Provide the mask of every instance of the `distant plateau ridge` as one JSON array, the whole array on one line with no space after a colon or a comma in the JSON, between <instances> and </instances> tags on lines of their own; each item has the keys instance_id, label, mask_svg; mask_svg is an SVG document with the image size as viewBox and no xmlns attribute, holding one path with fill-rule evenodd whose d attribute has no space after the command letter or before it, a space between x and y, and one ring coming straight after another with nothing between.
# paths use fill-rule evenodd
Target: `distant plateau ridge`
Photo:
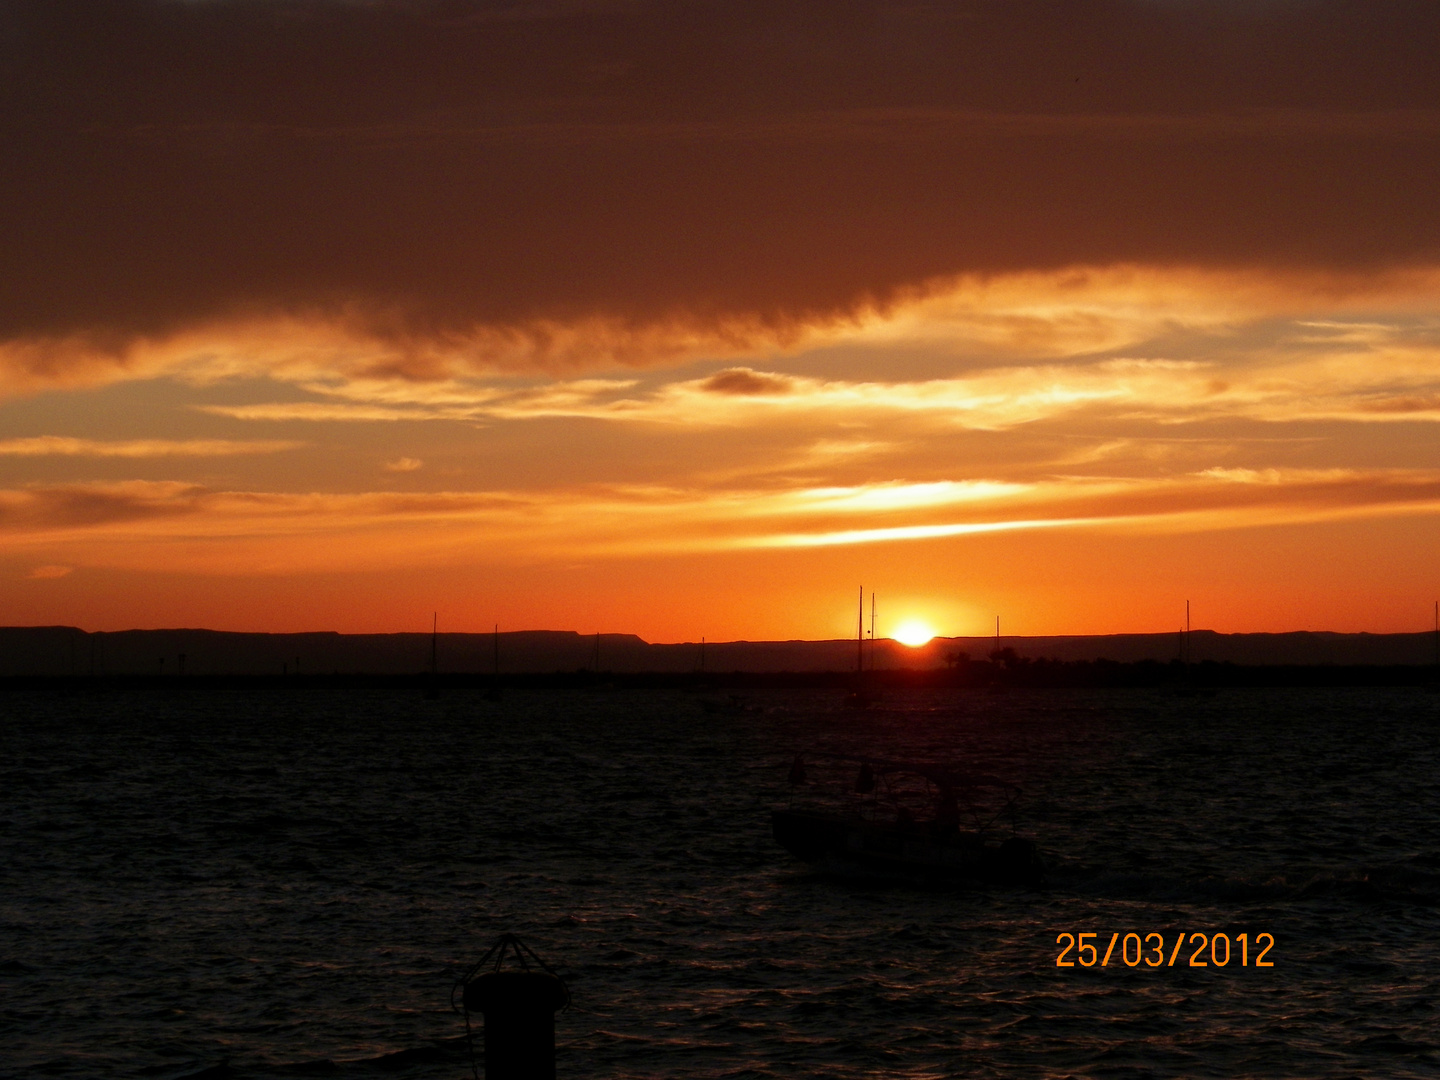
<instances>
[{"instance_id":1,"label":"distant plateau ridge","mask_svg":"<svg viewBox=\"0 0 1440 1080\"><path fill-rule=\"evenodd\" d=\"M0 627L0 676L369 674L408 675L431 670L432 639L430 634L248 633L190 629L87 632L71 627ZM582 635L572 631L518 631L498 634L498 669L505 674L588 671L630 673L748 672L754 673L854 671L857 651L855 640L706 642L685 643L655 644L629 634ZM1226 634L1196 629L1183 646L1188 661L1260 666L1289 665L1429 665L1437 661L1437 641L1434 633L1384 634L1313 632ZM1177 633L1087 636L1003 637L999 644L1021 660L1167 662L1181 658L1182 643ZM873 644L873 666L879 670L943 668L965 656L974 661L988 660L997 647L994 637L935 638L926 646L911 649L885 638ZM496 668L497 640L492 634L442 633L435 640L435 666L440 673L489 673ZM866 667L872 664L871 643L864 646Z\"/></svg>"}]
</instances>

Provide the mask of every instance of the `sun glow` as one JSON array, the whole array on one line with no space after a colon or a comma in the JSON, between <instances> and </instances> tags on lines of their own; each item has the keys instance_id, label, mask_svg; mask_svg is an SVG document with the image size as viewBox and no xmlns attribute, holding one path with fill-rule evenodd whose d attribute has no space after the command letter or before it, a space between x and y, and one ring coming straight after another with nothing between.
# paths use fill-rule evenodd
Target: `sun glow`
<instances>
[{"instance_id":1,"label":"sun glow","mask_svg":"<svg viewBox=\"0 0 1440 1080\"><path fill-rule=\"evenodd\" d=\"M894 630L892 635L895 640L906 646L914 648L927 644L935 635L933 628L923 621L918 619L908 619L902 623Z\"/></svg>"}]
</instances>

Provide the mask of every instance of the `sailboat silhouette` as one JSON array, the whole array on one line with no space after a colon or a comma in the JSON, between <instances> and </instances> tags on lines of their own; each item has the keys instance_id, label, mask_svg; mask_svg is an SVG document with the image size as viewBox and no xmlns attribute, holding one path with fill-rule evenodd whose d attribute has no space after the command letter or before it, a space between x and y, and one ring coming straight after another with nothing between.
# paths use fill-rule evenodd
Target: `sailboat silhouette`
<instances>
[{"instance_id":1,"label":"sailboat silhouette","mask_svg":"<svg viewBox=\"0 0 1440 1080\"><path fill-rule=\"evenodd\" d=\"M874 696L867 684L864 661L864 591L861 585L859 592L859 604L857 620L857 656L855 682L852 690L845 695L843 702L844 708L859 709L867 708L874 702ZM872 591L872 638L873 636L873 611L874 595ZM872 668L873 666L873 641L872 643Z\"/></svg>"},{"instance_id":2,"label":"sailboat silhouette","mask_svg":"<svg viewBox=\"0 0 1440 1080\"><path fill-rule=\"evenodd\" d=\"M429 676L424 689L424 699L433 700L438 698L437 676L438 672L438 612L432 614L432 644Z\"/></svg>"},{"instance_id":3,"label":"sailboat silhouette","mask_svg":"<svg viewBox=\"0 0 1440 1080\"><path fill-rule=\"evenodd\" d=\"M498 624L495 624L493 638L493 671L491 684L484 693L484 699L493 702L499 702L502 698L499 675L499 639Z\"/></svg>"}]
</instances>

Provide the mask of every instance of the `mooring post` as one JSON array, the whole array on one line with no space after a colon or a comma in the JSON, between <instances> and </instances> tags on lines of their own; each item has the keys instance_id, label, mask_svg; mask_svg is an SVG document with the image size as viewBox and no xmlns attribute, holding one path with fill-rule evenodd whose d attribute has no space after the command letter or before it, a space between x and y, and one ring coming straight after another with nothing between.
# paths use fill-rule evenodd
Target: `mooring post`
<instances>
[{"instance_id":1,"label":"mooring post","mask_svg":"<svg viewBox=\"0 0 1440 1080\"><path fill-rule=\"evenodd\" d=\"M567 995L559 979L549 973L532 971L504 971L482 974L466 986L465 1005L484 1014L484 1060L486 1080L556 1080L554 1014L566 1003Z\"/></svg>"},{"instance_id":2,"label":"mooring post","mask_svg":"<svg viewBox=\"0 0 1440 1080\"><path fill-rule=\"evenodd\" d=\"M469 1012L480 1012L484 1018L484 1069L487 1080L555 1080L555 1013L569 1004L569 993L563 981L513 934L504 934L457 985L466 1015L467 1038L470 1034ZM508 952L521 964L521 970L500 970Z\"/></svg>"}]
</instances>

